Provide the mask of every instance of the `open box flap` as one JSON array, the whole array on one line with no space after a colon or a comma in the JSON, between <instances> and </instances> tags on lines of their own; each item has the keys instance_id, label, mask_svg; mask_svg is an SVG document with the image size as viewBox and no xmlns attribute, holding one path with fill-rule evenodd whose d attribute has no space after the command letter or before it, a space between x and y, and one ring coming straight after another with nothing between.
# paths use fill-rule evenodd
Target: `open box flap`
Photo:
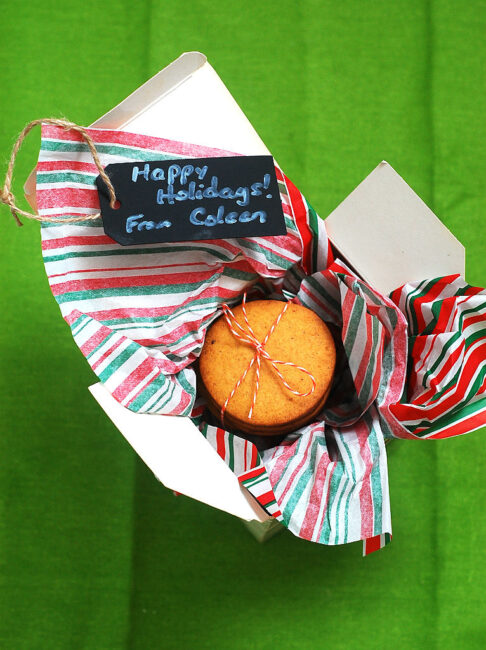
<instances>
[{"instance_id":1,"label":"open box flap","mask_svg":"<svg viewBox=\"0 0 486 650\"><path fill-rule=\"evenodd\" d=\"M149 80L125 100L94 123L92 127L116 129L232 151L246 155L269 155L268 150L243 112L204 55L196 51L184 54Z\"/></svg>"},{"instance_id":2,"label":"open box flap","mask_svg":"<svg viewBox=\"0 0 486 650\"><path fill-rule=\"evenodd\" d=\"M427 206L388 163L383 160L327 218L325 222L328 235L339 253L365 281L385 295L406 283L459 273L464 277L465 269L465 249Z\"/></svg>"},{"instance_id":3,"label":"open box flap","mask_svg":"<svg viewBox=\"0 0 486 650\"><path fill-rule=\"evenodd\" d=\"M253 520L264 521L270 518L246 489L241 487L235 474L202 435L189 418L134 413L119 404L102 384L98 383L90 387L90 392L137 453L161 482L169 488L249 521Z\"/></svg>"}]
</instances>

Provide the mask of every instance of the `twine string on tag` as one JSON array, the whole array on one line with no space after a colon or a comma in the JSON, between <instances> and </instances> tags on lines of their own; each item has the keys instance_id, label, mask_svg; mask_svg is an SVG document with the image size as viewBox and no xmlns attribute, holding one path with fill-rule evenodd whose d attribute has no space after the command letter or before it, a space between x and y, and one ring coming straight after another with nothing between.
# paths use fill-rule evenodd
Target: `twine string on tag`
<instances>
[{"instance_id":1,"label":"twine string on tag","mask_svg":"<svg viewBox=\"0 0 486 650\"><path fill-rule=\"evenodd\" d=\"M106 185L110 196L110 207L114 209L116 202L116 197L114 188L100 161L96 147L93 140L85 128L63 119L47 118L33 121L26 125L19 135L13 147L8 166L3 187L0 192L0 203L8 205L13 216L19 226L23 225L19 217L21 216L42 222L61 223L72 223L97 219L101 218L101 213L72 217L49 217L24 211L17 206L15 197L11 189L15 159L26 136L35 126L43 124L50 124L62 127L67 131L71 130L80 134L86 143L92 155L95 164L101 177Z\"/></svg>"},{"instance_id":2,"label":"twine string on tag","mask_svg":"<svg viewBox=\"0 0 486 650\"><path fill-rule=\"evenodd\" d=\"M253 366L256 365L255 376L255 386L251 404L248 415L248 419L252 419L260 383L261 358L269 362L284 386L293 394L300 397L306 397L312 394L316 388L316 381L312 373L306 369L291 362L282 361L272 358L266 350L265 346L289 307L290 303L286 302L263 340L259 341L249 322L246 307L246 291L243 296L242 311L246 328L238 322L233 312L226 303L222 304L223 313L231 333L240 341L255 349L255 354L231 391L221 409L221 419L224 423L224 416L229 403L244 381ZM308 391L303 393L294 389L288 384L277 365L292 367L309 376L312 382L312 388Z\"/></svg>"}]
</instances>

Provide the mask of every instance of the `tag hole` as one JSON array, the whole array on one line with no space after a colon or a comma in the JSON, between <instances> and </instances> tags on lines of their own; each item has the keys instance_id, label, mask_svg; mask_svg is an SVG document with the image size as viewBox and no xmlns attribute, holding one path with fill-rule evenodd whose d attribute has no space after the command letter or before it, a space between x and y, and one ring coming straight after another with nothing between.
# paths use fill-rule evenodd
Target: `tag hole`
<instances>
[{"instance_id":1,"label":"tag hole","mask_svg":"<svg viewBox=\"0 0 486 650\"><path fill-rule=\"evenodd\" d=\"M116 200L114 204L114 205L113 209L118 210L121 206L121 204L119 200Z\"/></svg>"}]
</instances>

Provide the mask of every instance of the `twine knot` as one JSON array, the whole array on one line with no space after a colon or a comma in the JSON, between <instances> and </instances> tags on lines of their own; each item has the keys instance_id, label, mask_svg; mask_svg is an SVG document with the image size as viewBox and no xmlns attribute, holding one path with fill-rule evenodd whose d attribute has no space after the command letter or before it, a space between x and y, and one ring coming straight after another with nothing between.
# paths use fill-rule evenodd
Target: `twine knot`
<instances>
[{"instance_id":1,"label":"twine knot","mask_svg":"<svg viewBox=\"0 0 486 650\"><path fill-rule=\"evenodd\" d=\"M229 403L233 398L253 366L256 365L255 380L255 387L247 419L252 419L260 384L261 358L265 359L271 365L284 386L293 394L300 397L306 397L312 394L316 388L316 381L313 375L308 370L289 361L282 361L272 358L265 348L266 344L291 304L286 302L263 340L259 340L249 322L246 307L246 291L243 296L242 309L245 328L239 323L230 307L226 303L222 304L223 313L231 333L240 341L255 349L255 354L231 391L221 409L221 419L224 423L224 416ZM294 389L289 385L280 371L278 365L292 367L309 376L312 382L312 386L310 390L304 393Z\"/></svg>"},{"instance_id":2,"label":"twine knot","mask_svg":"<svg viewBox=\"0 0 486 650\"><path fill-rule=\"evenodd\" d=\"M12 203L14 198L11 192L5 188L2 188L2 189L0 193L0 202L3 202L2 203L10 206Z\"/></svg>"},{"instance_id":3,"label":"twine knot","mask_svg":"<svg viewBox=\"0 0 486 650\"><path fill-rule=\"evenodd\" d=\"M10 211L16 222L19 227L23 225L16 213L15 198L12 192L7 187L1 188L0 197L0 203L4 204L10 207Z\"/></svg>"}]
</instances>

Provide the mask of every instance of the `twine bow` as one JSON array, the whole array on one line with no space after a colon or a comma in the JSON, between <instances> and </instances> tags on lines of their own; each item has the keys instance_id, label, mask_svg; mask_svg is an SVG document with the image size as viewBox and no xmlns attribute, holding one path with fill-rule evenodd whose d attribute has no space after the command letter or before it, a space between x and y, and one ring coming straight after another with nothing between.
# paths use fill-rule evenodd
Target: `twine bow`
<instances>
[{"instance_id":1,"label":"twine bow","mask_svg":"<svg viewBox=\"0 0 486 650\"><path fill-rule=\"evenodd\" d=\"M95 164L108 190L110 198L110 206L114 209L116 202L116 195L112 184L101 163L93 140L85 128L74 123L61 119L47 118L35 120L26 125L19 135L13 147L6 174L3 188L0 191L0 202L8 206L18 226L23 226L19 216L22 216L42 222L61 223L72 223L91 220L95 220L101 218L101 213L71 217L56 217L42 216L22 210L17 206L15 197L11 189L15 159L26 136L35 126L40 125L44 123L62 127L67 131L71 130L80 134L87 145L91 153Z\"/></svg>"},{"instance_id":2,"label":"twine bow","mask_svg":"<svg viewBox=\"0 0 486 650\"><path fill-rule=\"evenodd\" d=\"M238 322L233 312L226 303L222 304L223 313L231 333L240 341L255 349L255 353L241 376L237 381L221 409L221 419L224 423L224 416L229 403L245 379L252 367L256 364L255 386L252 401L247 418L252 419L260 383L261 358L269 362L284 386L292 393L300 397L307 397L316 390L316 381L313 375L306 369L291 362L278 360L271 357L265 349L265 346L289 307L290 303L286 302L263 340L259 341L249 322L246 310L246 291L242 303L242 311L246 329ZM303 393L292 388L284 378L277 365L293 367L309 376L312 382L312 388L308 391Z\"/></svg>"}]
</instances>

